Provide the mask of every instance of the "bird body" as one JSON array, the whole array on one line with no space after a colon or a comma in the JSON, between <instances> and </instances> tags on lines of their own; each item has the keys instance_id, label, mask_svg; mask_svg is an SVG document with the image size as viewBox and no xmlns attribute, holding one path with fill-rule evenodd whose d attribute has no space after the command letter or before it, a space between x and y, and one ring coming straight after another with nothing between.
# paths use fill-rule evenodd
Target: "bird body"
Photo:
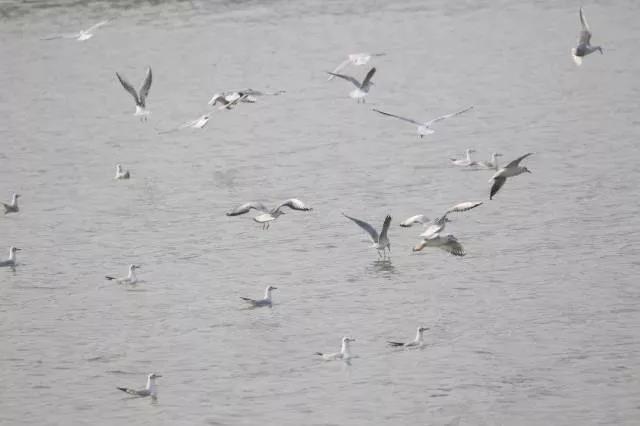
<instances>
[{"instance_id":1,"label":"bird body","mask_svg":"<svg viewBox=\"0 0 640 426\"><path fill-rule=\"evenodd\" d=\"M157 385L154 379L162 377L161 375L154 373L148 374L148 379L146 385L144 389L138 390L130 388L122 387L117 387L117 389L122 391L130 395L138 397L145 397L150 396L153 398L157 398Z\"/></svg>"},{"instance_id":2,"label":"bird body","mask_svg":"<svg viewBox=\"0 0 640 426\"><path fill-rule=\"evenodd\" d=\"M473 149L469 148L465 150L465 157L467 158L461 159L455 159L451 158L450 160L452 164L456 166L467 167L473 166L477 165L477 162L471 159L471 153L477 152Z\"/></svg>"},{"instance_id":3,"label":"bird body","mask_svg":"<svg viewBox=\"0 0 640 426\"><path fill-rule=\"evenodd\" d=\"M106 279L111 281L112 280L116 281L119 284L135 284L138 282L135 270L138 269L142 268L138 265L131 264L129 267L128 275L125 277L118 278L110 276L105 276Z\"/></svg>"},{"instance_id":4,"label":"bird body","mask_svg":"<svg viewBox=\"0 0 640 426\"><path fill-rule=\"evenodd\" d=\"M353 77L347 75L330 72L326 72L333 76L341 78L352 83L356 88L350 92L349 96L354 99L356 99L358 103L362 102L363 103L365 102L365 98L368 94L371 87L374 84L371 80L376 71L376 67L370 69L362 82L359 81Z\"/></svg>"},{"instance_id":5,"label":"bird body","mask_svg":"<svg viewBox=\"0 0 640 426\"><path fill-rule=\"evenodd\" d=\"M351 220L363 229L368 235L373 244L371 247L377 249L379 257L382 250L382 257L386 258L386 250L391 251L390 246L390 242L387 234L391 221L391 216L387 215L384 221L380 234L379 235L375 228L366 222L349 216L343 213L345 217Z\"/></svg>"},{"instance_id":6,"label":"bird body","mask_svg":"<svg viewBox=\"0 0 640 426\"><path fill-rule=\"evenodd\" d=\"M423 346L424 342L423 333L430 329L425 327L418 327L417 330L415 339L409 342L405 342L389 341L387 342L390 346L395 347L403 347L407 348Z\"/></svg>"},{"instance_id":7,"label":"bird body","mask_svg":"<svg viewBox=\"0 0 640 426\"><path fill-rule=\"evenodd\" d=\"M491 154L491 159L488 161L479 161L478 160L477 165L485 169L492 169L497 171L499 169L498 165L498 161L497 157L501 157L503 155L495 152Z\"/></svg>"},{"instance_id":8,"label":"bird body","mask_svg":"<svg viewBox=\"0 0 640 426\"><path fill-rule=\"evenodd\" d=\"M474 106L470 106L462 110L452 113L440 116L430 120L423 122L409 118L386 112L373 108L372 110L378 113L383 115L388 116L399 119L403 121L408 122L417 126L417 133L420 138L435 133L431 126L435 123L461 114L471 110Z\"/></svg>"},{"instance_id":9,"label":"bird body","mask_svg":"<svg viewBox=\"0 0 640 426\"><path fill-rule=\"evenodd\" d=\"M135 89L123 76L116 72L116 75L121 84L126 91L131 94L136 104L136 110L133 116L139 116L142 120L146 121L148 116L151 112L146 109L146 102L152 82L152 72L151 67L148 67L146 75L142 85L137 93Z\"/></svg>"},{"instance_id":10,"label":"bird body","mask_svg":"<svg viewBox=\"0 0 640 426\"><path fill-rule=\"evenodd\" d=\"M579 17L581 25L581 30L577 42L577 46L571 49L572 58L578 67L582 64L582 58L598 50L603 55L603 49L599 46L592 46L590 42L592 35L585 17L582 6L579 11Z\"/></svg>"},{"instance_id":11,"label":"bird body","mask_svg":"<svg viewBox=\"0 0 640 426\"><path fill-rule=\"evenodd\" d=\"M356 340L349 337L342 337L342 344L340 352L334 353L328 353L316 352L315 354L322 357L322 359L326 361L339 360L349 360L352 356L350 350L350 343Z\"/></svg>"},{"instance_id":12,"label":"bird body","mask_svg":"<svg viewBox=\"0 0 640 426\"><path fill-rule=\"evenodd\" d=\"M256 210L261 213L252 220L263 225L263 229L268 229L270 223L285 213L282 209L283 207L287 207L293 210L302 211L311 211L313 208L306 206L300 199L292 198L281 203L273 209L268 209L262 202L248 202L237 207L226 213L227 216L238 216L247 213L254 208Z\"/></svg>"},{"instance_id":13,"label":"bird body","mask_svg":"<svg viewBox=\"0 0 640 426\"><path fill-rule=\"evenodd\" d=\"M6 267L15 268L16 264L16 257L15 252L22 250L19 248L11 246L9 249L9 255L8 259L0 261L0 267Z\"/></svg>"},{"instance_id":14,"label":"bird body","mask_svg":"<svg viewBox=\"0 0 640 426\"><path fill-rule=\"evenodd\" d=\"M533 154L534 153L528 153L524 155L511 162L504 167L498 170L492 177L489 181L492 185L490 192L490 201L504 184L509 177L513 177L519 175L523 173L531 173L527 167L520 166L519 163L525 158Z\"/></svg>"},{"instance_id":15,"label":"bird body","mask_svg":"<svg viewBox=\"0 0 640 426\"><path fill-rule=\"evenodd\" d=\"M4 214L15 213L19 212L18 199L19 197L20 199L20 194L13 193L12 197L12 201L8 204L4 203L0 203L3 205L4 209Z\"/></svg>"},{"instance_id":16,"label":"bird body","mask_svg":"<svg viewBox=\"0 0 640 426\"><path fill-rule=\"evenodd\" d=\"M268 286L265 290L265 294L263 299L254 299L243 297L241 299L249 303L253 307L266 307L264 306L272 307L272 299L271 294L272 290L276 290L278 287Z\"/></svg>"},{"instance_id":17,"label":"bird body","mask_svg":"<svg viewBox=\"0 0 640 426\"><path fill-rule=\"evenodd\" d=\"M61 34L44 37L43 40L50 40L64 38L68 38L75 39L78 41L84 41L88 40L94 36L94 31L110 22L109 20L105 20L100 22L85 30L81 30L76 33L65 34Z\"/></svg>"},{"instance_id":18,"label":"bird body","mask_svg":"<svg viewBox=\"0 0 640 426\"><path fill-rule=\"evenodd\" d=\"M437 247L442 249L456 256L465 256L464 248L462 246L454 236L450 234L443 236L437 233L423 239L418 245L413 248L413 252L420 251L426 247Z\"/></svg>"},{"instance_id":19,"label":"bird body","mask_svg":"<svg viewBox=\"0 0 640 426\"><path fill-rule=\"evenodd\" d=\"M125 180L130 178L130 173L128 170L124 170L121 164L117 164L116 167L116 173L114 179L119 180Z\"/></svg>"}]
</instances>

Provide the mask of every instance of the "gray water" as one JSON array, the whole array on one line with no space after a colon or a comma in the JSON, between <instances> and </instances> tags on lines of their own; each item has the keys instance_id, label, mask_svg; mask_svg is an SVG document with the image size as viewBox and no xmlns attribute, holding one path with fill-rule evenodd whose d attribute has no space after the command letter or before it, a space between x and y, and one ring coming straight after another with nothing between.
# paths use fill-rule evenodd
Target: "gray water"
<instances>
[{"instance_id":1,"label":"gray water","mask_svg":"<svg viewBox=\"0 0 640 426\"><path fill-rule=\"evenodd\" d=\"M578 34L578 2L476 1L304 2L96 2L2 2L0 32L0 198L6 201L13 190L22 194L20 214L0 217L0 255L11 245L21 247L18 270L0 269L0 424L64 424L367 425L371 424L532 425L639 424L640 364L638 261L639 112L638 1L584 3L596 44L602 44L606 53L590 55L578 69L568 54ZM456 235L469 254L459 259L435 248L412 255L420 230L398 228L399 221L418 213L436 216L453 203L484 199L482 207L455 217L446 230ZM490 171L466 172L447 164L470 146L486 159L493 150L504 153L503 163L530 151L536 153L524 162L533 172L509 180L492 202L488 198ZM367 104L359 105L347 96L352 87L340 80L326 82L326 75L348 52L384 51ZM205 129L157 134L206 112L213 92L243 87L288 91L230 111L216 111ZM296 196L315 208L310 213L290 212L264 231L248 216L229 218L223 213L241 202L258 199L272 204ZM386 213L393 215L391 263L381 263L361 231L341 211L380 226ZM138 88L147 65L154 67L154 81L149 98L150 120L141 124L132 114L135 107L114 76L118 70ZM474 111L439 124L431 137L417 139L414 126L370 112L371 107L426 120L474 104ZM117 18L85 43L67 40L40 41L40 36L86 28L108 16ZM115 386L141 387L151 371L160 372L158 401L126 398ZM355 336L353 364L319 361L314 351L338 351L342 335ZM389 350L385 340L411 340L418 325L430 327L423 350ZM277 286L274 308L246 310L238 296L260 297L268 284ZM127 288L104 280L104 274L125 275L128 263L140 263L142 283ZM113 181L114 165L120 162L133 173L131 181ZM369 66L345 69L361 79Z\"/></svg>"}]
</instances>

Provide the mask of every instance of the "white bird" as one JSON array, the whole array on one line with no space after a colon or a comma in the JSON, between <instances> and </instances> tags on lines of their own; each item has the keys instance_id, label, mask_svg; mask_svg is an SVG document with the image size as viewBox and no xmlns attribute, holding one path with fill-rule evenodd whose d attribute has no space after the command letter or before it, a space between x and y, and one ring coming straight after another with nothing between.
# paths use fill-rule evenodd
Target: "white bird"
<instances>
[{"instance_id":1,"label":"white bird","mask_svg":"<svg viewBox=\"0 0 640 426\"><path fill-rule=\"evenodd\" d=\"M4 214L13 213L15 213L19 211L18 200L19 197L20 199L20 194L14 193L12 196L12 201L8 204L4 203L0 203L1 204L3 205L4 209Z\"/></svg>"},{"instance_id":2,"label":"white bird","mask_svg":"<svg viewBox=\"0 0 640 426\"><path fill-rule=\"evenodd\" d=\"M422 224L424 224L429 221L428 216L427 218L424 214L420 214L408 218L400 223L401 228L402 227L410 227L417 223Z\"/></svg>"},{"instance_id":3,"label":"white bird","mask_svg":"<svg viewBox=\"0 0 640 426\"><path fill-rule=\"evenodd\" d=\"M422 138L423 136L431 134L435 132L431 127L434 123L456 116L473 109L473 106L470 106L462 110L452 113L440 116L428 121L422 122L410 118L404 117L386 112L373 108L372 110L383 115L393 117L401 120L407 122L411 123L417 126L417 132L418 136Z\"/></svg>"},{"instance_id":4,"label":"white bird","mask_svg":"<svg viewBox=\"0 0 640 426\"><path fill-rule=\"evenodd\" d=\"M75 39L78 41L85 41L93 37L93 33L94 31L110 22L109 20L104 20L96 24L85 30L81 30L77 33L73 33L53 35L42 38L42 40L50 40L64 38L70 38Z\"/></svg>"},{"instance_id":5,"label":"white bird","mask_svg":"<svg viewBox=\"0 0 640 426\"><path fill-rule=\"evenodd\" d=\"M268 229L271 221L273 221L286 212L280 210L284 207L288 207L293 210L304 211L311 211L312 207L307 207L300 199L291 198L281 203L273 209L268 209L263 203L257 202L248 202L237 207L226 213L227 216L238 216L249 212L250 210L254 209L262 213L252 219L255 221L262 224L264 229Z\"/></svg>"},{"instance_id":6,"label":"white bird","mask_svg":"<svg viewBox=\"0 0 640 426\"><path fill-rule=\"evenodd\" d=\"M413 252L420 251L426 247L437 247L442 249L456 256L464 256L465 254L463 247L453 235L448 235L442 236L438 233L430 235L428 238L425 238L417 245L413 248Z\"/></svg>"},{"instance_id":7,"label":"white bird","mask_svg":"<svg viewBox=\"0 0 640 426\"><path fill-rule=\"evenodd\" d=\"M375 67L369 71L362 82L359 81L353 77L347 75L329 72L326 73L343 79L350 82L357 88L350 92L349 96L354 99L356 99L358 103L364 103L367 95L372 85L375 84L371 80L376 71Z\"/></svg>"},{"instance_id":8,"label":"white bird","mask_svg":"<svg viewBox=\"0 0 640 426\"><path fill-rule=\"evenodd\" d=\"M188 128L201 129L205 127L210 119L211 118L211 114L205 114L193 120L188 121L175 128L164 131L159 132L159 134L165 134L169 133Z\"/></svg>"},{"instance_id":9,"label":"white bird","mask_svg":"<svg viewBox=\"0 0 640 426\"><path fill-rule=\"evenodd\" d=\"M471 153L477 152L473 149L469 148L465 150L465 154L466 158L464 159L457 159L451 158L450 160L452 164L456 166L467 167L473 166L477 165L477 162L471 159Z\"/></svg>"},{"instance_id":10,"label":"white bird","mask_svg":"<svg viewBox=\"0 0 640 426\"><path fill-rule=\"evenodd\" d=\"M230 110L240 102L251 103L255 103L255 98L243 93L239 92L223 92L214 94L210 101L208 103L209 105L214 106L220 102L221 106L217 108L220 110L225 109Z\"/></svg>"},{"instance_id":11,"label":"white bird","mask_svg":"<svg viewBox=\"0 0 640 426\"><path fill-rule=\"evenodd\" d=\"M139 116L142 120L146 121L150 111L146 110L146 102L152 82L152 72L151 67L148 67L146 75L140 90L137 92L131 84L126 79L116 72L117 77L124 89L132 95L136 104L136 110L134 114L135 116Z\"/></svg>"},{"instance_id":12,"label":"white bird","mask_svg":"<svg viewBox=\"0 0 640 426\"><path fill-rule=\"evenodd\" d=\"M489 181L492 185L490 192L490 201L504 184L507 178L516 176L526 172L527 173L532 173L529 169L525 167L519 166L520 162L527 157L534 153L528 153L524 155L511 162L496 172Z\"/></svg>"},{"instance_id":13,"label":"white bird","mask_svg":"<svg viewBox=\"0 0 640 426\"><path fill-rule=\"evenodd\" d=\"M603 54L603 49L599 46L591 46L590 42L592 34L587 23L582 6L579 11L579 15L581 26L581 30L577 42L577 46L571 50L572 57L577 66L582 65L583 57L597 51Z\"/></svg>"},{"instance_id":14,"label":"white bird","mask_svg":"<svg viewBox=\"0 0 640 426\"><path fill-rule=\"evenodd\" d=\"M404 348L413 347L417 347L422 346L424 342L423 335L424 331L430 330L426 327L418 327L417 330L416 336L414 340L409 342L402 342L390 341L386 342L391 346L396 347L406 347Z\"/></svg>"},{"instance_id":15,"label":"white bird","mask_svg":"<svg viewBox=\"0 0 640 426\"><path fill-rule=\"evenodd\" d=\"M130 174L129 170L124 170L121 164L117 164L116 167L116 173L114 179L117 180L123 180L128 179L130 178Z\"/></svg>"},{"instance_id":16,"label":"white bird","mask_svg":"<svg viewBox=\"0 0 640 426\"><path fill-rule=\"evenodd\" d=\"M357 66L364 65L368 63L372 57L378 57L386 55L386 53L354 53L348 55L346 60L339 64L333 71L333 73L338 73L346 66L350 63ZM330 75L327 80L331 80L336 76Z\"/></svg>"},{"instance_id":17,"label":"white bird","mask_svg":"<svg viewBox=\"0 0 640 426\"><path fill-rule=\"evenodd\" d=\"M493 154L492 152L491 159L488 161L479 161L478 160L477 165L485 169L489 169L498 170L498 167L499 169L497 157L501 157L502 155L503 154L494 152Z\"/></svg>"},{"instance_id":18,"label":"white bird","mask_svg":"<svg viewBox=\"0 0 640 426\"><path fill-rule=\"evenodd\" d=\"M324 360L328 361L335 360L349 360L352 356L350 350L350 342L354 342L356 340L346 336L342 338L342 346L340 352L334 353L327 353L317 352L314 354L321 356Z\"/></svg>"},{"instance_id":19,"label":"white bird","mask_svg":"<svg viewBox=\"0 0 640 426\"><path fill-rule=\"evenodd\" d=\"M276 290L277 288L270 285L265 289L265 295L263 299L254 299L243 297L239 297L243 300L249 303L253 307L266 307L264 306L272 307L272 301L271 294L272 290Z\"/></svg>"},{"instance_id":20,"label":"white bird","mask_svg":"<svg viewBox=\"0 0 640 426\"><path fill-rule=\"evenodd\" d=\"M135 270L141 268L141 266L132 264L129 266L128 275L125 277L118 278L111 276L104 276L108 280L115 280L119 284L135 284L138 282Z\"/></svg>"},{"instance_id":21,"label":"white bird","mask_svg":"<svg viewBox=\"0 0 640 426\"><path fill-rule=\"evenodd\" d=\"M128 394L139 397L145 397L150 396L155 399L157 396L157 387L155 379L163 376L156 373L152 373L148 375L147 382L145 388L140 390L136 390L131 388L121 387L116 388Z\"/></svg>"},{"instance_id":22,"label":"white bird","mask_svg":"<svg viewBox=\"0 0 640 426\"><path fill-rule=\"evenodd\" d=\"M380 235L373 226L363 221L346 215L347 214L341 213L347 218L353 221L365 231L369 236L373 244L371 247L376 249L379 257L386 258L386 250L388 250L390 256L391 248L387 233L392 219L390 215L387 215L384 221ZM382 256L380 255L380 251L382 251Z\"/></svg>"},{"instance_id":23,"label":"white bird","mask_svg":"<svg viewBox=\"0 0 640 426\"><path fill-rule=\"evenodd\" d=\"M15 252L22 250L19 248L11 246L9 249L9 255L8 259L0 261L0 267L6 267L15 268L16 264L16 257Z\"/></svg>"},{"instance_id":24,"label":"white bird","mask_svg":"<svg viewBox=\"0 0 640 426\"><path fill-rule=\"evenodd\" d=\"M426 238L430 236L443 231L447 222L452 222L447 216L452 213L465 212L482 205L482 202L463 202L455 205L448 209L441 217L437 217L430 221L423 215L412 216L401 223L400 226L405 227L410 227L416 223L425 224L425 231L419 236Z\"/></svg>"}]
</instances>

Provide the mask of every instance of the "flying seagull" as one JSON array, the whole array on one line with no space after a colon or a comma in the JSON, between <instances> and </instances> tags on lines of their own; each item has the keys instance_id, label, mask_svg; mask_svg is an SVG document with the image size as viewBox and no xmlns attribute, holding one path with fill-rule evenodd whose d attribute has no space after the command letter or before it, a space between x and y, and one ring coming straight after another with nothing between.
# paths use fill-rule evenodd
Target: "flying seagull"
<instances>
[{"instance_id":1,"label":"flying seagull","mask_svg":"<svg viewBox=\"0 0 640 426\"><path fill-rule=\"evenodd\" d=\"M599 46L591 46L590 42L592 34L585 18L582 6L579 11L579 15L581 26L581 30L577 42L577 46L571 49L571 52L573 59L577 66L582 65L583 57L597 51L603 54L603 49Z\"/></svg>"},{"instance_id":2,"label":"flying seagull","mask_svg":"<svg viewBox=\"0 0 640 426\"><path fill-rule=\"evenodd\" d=\"M417 245L413 248L413 252L420 251L426 247L437 247L442 249L456 256L464 256L465 254L463 247L454 236L449 234L441 237L440 233L436 233L429 236L430 237L425 238Z\"/></svg>"},{"instance_id":3,"label":"flying seagull","mask_svg":"<svg viewBox=\"0 0 640 426\"><path fill-rule=\"evenodd\" d=\"M266 306L271 307L272 305L271 291L278 288L270 285L265 289L265 295L263 299L254 299L243 297L241 299L249 303L253 307L264 307Z\"/></svg>"},{"instance_id":4,"label":"flying seagull","mask_svg":"<svg viewBox=\"0 0 640 426\"><path fill-rule=\"evenodd\" d=\"M447 216L452 213L465 212L484 204L481 202L463 202L455 205L450 208L440 217L435 218L429 222L427 218L423 215L412 216L401 223L400 226L405 227L410 227L416 223L425 224L425 231L419 236L426 238L430 236L443 231L447 222L452 222Z\"/></svg>"},{"instance_id":5,"label":"flying seagull","mask_svg":"<svg viewBox=\"0 0 640 426\"><path fill-rule=\"evenodd\" d=\"M391 251L390 246L390 242L387 235L391 220L391 216L387 215L384 221L380 235L373 226L361 220L354 218L342 213L347 218L353 221L365 231L369 236L373 244L371 247L377 249L379 257L386 258L386 250ZM380 251L384 252L381 257Z\"/></svg>"},{"instance_id":6,"label":"flying seagull","mask_svg":"<svg viewBox=\"0 0 640 426\"><path fill-rule=\"evenodd\" d=\"M337 66L333 71L333 73L339 73L343 68L349 64L352 64L357 66L364 65L368 63L372 57L378 57L386 55L386 53L354 53L348 55L347 59ZM331 80L336 76L332 75L329 75L328 80Z\"/></svg>"},{"instance_id":7,"label":"flying seagull","mask_svg":"<svg viewBox=\"0 0 640 426\"><path fill-rule=\"evenodd\" d=\"M117 278L112 276L104 276L108 280L115 280L119 284L135 284L138 282L137 277L134 270L142 268L138 265L131 264L129 267L128 274L126 277Z\"/></svg>"},{"instance_id":8,"label":"flying seagull","mask_svg":"<svg viewBox=\"0 0 640 426\"><path fill-rule=\"evenodd\" d=\"M114 179L117 180L125 180L130 178L130 173L128 170L124 170L121 164L117 164L116 167L116 173Z\"/></svg>"},{"instance_id":9,"label":"flying seagull","mask_svg":"<svg viewBox=\"0 0 640 426\"><path fill-rule=\"evenodd\" d=\"M467 158L462 159L458 159L450 158L451 163L456 166L467 167L473 166L477 165L477 162L471 159L471 153L477 152L473 149L469 148L465 150L465 157Z\"/></svg>"},{"instance_id":10,"label":"flying seagull","mask_svg":"<svg viewBox=\"0 0 640 426\"><path fill-rule=\"evenodd\" d=\"M4 209L4 214L13 213L17 213L19 210L18 202L18 198L20 198L20 194L14 193L12 196L12 201L8 204L4 203L0 203L1 204L3 205Z\"/></svg>"},{"instance_id":11,"label":"flying seagull","mask_svg":"<svg viewBox=\"0 0 640 426\"><path fill-rule=\"evenodd\" d=\"M352 356L350 350L350 342L354 342L355 340L354 338L346 337L346 336L342 338L342 344L340 352L334 353L327 353L317 352L314 354L321 356L324 360L328 361L335 360L349 360Z\"/></svg>"},{"instance_id":12,"label":"flying seagull","mask_svg":"<svg viewBox=\"0 0 640 426\"><path fill-rule=\"evenodd\" d=\"M133 389L124 387L118 387L116 388L128 394L138 397L145 397L150 396L155 399L157 396L157 387L155 379L163 376L155 373L152 373L148 375L147 383L144 389L138 390Z\"/></svg>"},{"instance_id":13,"label":"flying seagull","mask_svg":"<svg viewBox=\"0 0 640 426\"><path fill-rule=\"evenodd\" d=\"M423 332L430 329L426 327L418 327L415 339L413 341L402 343L404 342L389 341L387 342L390 346L395 347L405 347L405 348L422 346L424 342L423 337Z\"/></svg>"},{"instance_id":14,"label":"flying seagull","mask_svg":"<svg viewBox=\"0 0 640 426\"><path fill-rule=\"evenodd\" d=\"M50 40L64 38L76 39L78 41L85 41L93 37L93 32L99 28L109 23L109 20L103 20L85 30L81 30L77 33L73 33L53 35L42 38L42 40Z\"/></svg>"},{"instance_id":15,"label":"flying seagull","mask_svg":"<svg viewBox=\"0 0 640 426\"><path fill-rule=\"evenodd\" d=\"M496 172L489 181L489 183L493 183L490 192L490 201L497 192L498 192L505 183L507 178L516 176L526 172L527 173L531 173L529 169L525 167L519 166L520 162L527 157L534 153L528 153L524 155L511 162Z\"/></svg>"},{"instance_id":16,"label":"flying seagull","mask_svg":"<svg viewBox=\"0 0 640 426\"><path fill-rule=\"evenodd\" d=\"M263 203L257 202L248 202L237 207L226 213L227 216L238 216L247 213L251 210L254 209L261 213L258 216L254 217L254 221L262 224L264 229L268 229L270 223L285 213L282 209L284 207L288 207L293 210L304 211L311 211L312 207L307 207L300 199L291 198L281 203L273 209L268 209Z\"/></svg>"},{"instance_id":17,"label":"flying seagull","mask_svg":"<svg viewBox=\"0 0 640 426\"><path fill-rule=\"evenodd\" d=\"M383 115L393 117L401 120L407 122L411 123L417 126L417 132L418 136L422 138L423 136L431 134L435 132L431 127L434 123L459 115L472 109L474 106L470 106L462 110L452 113L440 116L433 119L425 122L421 122L413 119L404 117L386 112L376 109L371 109L374 111Z\"/></svg>"},{"instance_id":18,"label":"flying seagull","mask_svg":"<svg viewBox=\"0 0 640 426\"><path fill-rule=\"evenodd\" d=\"M141 120L146 121L150 111L146 110L146 101L152 82L152 72L151 67L148 67L144 81L138 93L129 82L116 71L116 75L125 90L131 94L136 104L136 110L134 114L136 116L140 116Z\"/></svg>"},{"instance_id":19,"label":"flying seagull","mask_svg":"<svg viewBox=\"0 0 640 426\"><path fill-rule=\"evenodd\" d=\"M356 99L358 103L364 103L371 86L374 84L371 80L376 71L375 67L368 72L362 83L353 77L347 75L329 72L326 72L333 76L339 77L345 80L350 82L355 85L356 89L350 92L349 96L354 99Z\"/></svg>"},{"instance_id":20,"label":"flying seagull","mask_svg":"<svg viewBox=\"0 0 640 426\"><path fill-rule=\"evenodd\" d=\"M165 134L169 133L188 128L199 129L204 128L207 124L211 117L211 114L205 114L195 119L188 121L172 129L167 130L159 132L159 134Z\"/></svg>"},{"instance_id":21,"label":"flying seagull","mask_svg":"<svg viewBox=\"0 0 640 426\"><path fill-rule=\"evenodd\" d=\"M497 171L499 169L497 157L501 157L502 155L503 154L499 153L494 152L493 154L492 152L491 159L488 161L478 161L477 164L478 165L485 169L492 169Z\"/></svg>"},{"instance_id":22,"label":"flying seagull","mask_svg":"<svg viewBox=\"0 0 640 426\"><path fill-rule=\"evenodd\" d=\"M9 248L9 255L8 259L0 261L0 267L9 267L13 269L15 268L16 264L16 257L15 253L21 250L20 248L14 247L13 246Z\"/></svg>"}]
</instances>

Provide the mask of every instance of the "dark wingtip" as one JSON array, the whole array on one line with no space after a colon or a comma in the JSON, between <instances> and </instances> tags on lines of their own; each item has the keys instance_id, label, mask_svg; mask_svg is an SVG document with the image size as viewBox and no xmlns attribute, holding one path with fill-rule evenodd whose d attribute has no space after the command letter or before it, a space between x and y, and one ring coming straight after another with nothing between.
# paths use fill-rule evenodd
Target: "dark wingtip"
<instances>
[{"instance_id":1,"label":"dark wingtip","mask_svg":"<svg viewBox=\"0 0 640 426\"><path fill-rule=\"evenodd\" d=\"M127 392L127 388L119 387L117 387L117 389L123 391L123 392Z\"/></svg>"},{"instance_id":2,"label":"dark wingtip","mask_svg":"<svg viewBox=\"0 0 640 426\"><path fill-rule=\"evenodd\" d=\"M315 352L314 355L322 356L324 354L320 352Z\"/></svg>"},{"instance_id":3,"label":"dark wingtip","mask_svg":"<svg viewBox=\"0 0 640 426\"><path fill-rule=\"evenodd\" d=\"M115 278L110 276L106 276L104 277L108 280L114 280Z\"/></svg>"}]
</instances>

